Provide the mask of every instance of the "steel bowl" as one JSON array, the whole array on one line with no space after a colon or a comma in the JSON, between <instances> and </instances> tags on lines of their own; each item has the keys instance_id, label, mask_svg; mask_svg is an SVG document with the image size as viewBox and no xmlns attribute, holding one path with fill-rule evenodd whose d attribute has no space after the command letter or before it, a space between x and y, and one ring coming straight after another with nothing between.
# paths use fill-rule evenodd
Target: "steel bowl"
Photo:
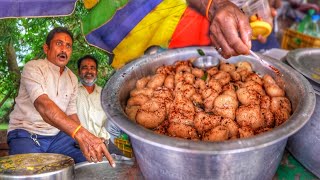
<instances>
[{"instance_id":1,"label":"steel bowl","mask_svg":"<svg viewBox=\"0 0 320 180\"><path fill-rule=\"evenodd\" d=\"M240 179L248 180L251 179L272 179L281 160L288 137L295 133L306 124L315 108L315 96L313 88L305 78L290 67L274 59L265 56L261 56L265 63L271 65L279 70L281 74L281 78L276 78L278 76L269 68L262 65L260 61L251 56L239 56L228 59L229 63L234 63L245 60L252 64L254 71L260 74L264 74L268 73L276 79L283 82L286 93L292 103L293 114L285 123L271 131L245 139L239 139L220 142L197 142L189 140L174 138L163 135L159 135L129 120L124 111L129 94L134 87L137 80L148 75L154 74L156 68L162 65L171 65L176 61L194 59L204 55L209 56L220 57L213 47L189 47L178 49L168 50L164 52L141 57L123 67L112 76L103 89L102 94L102 106L109 119L129 135L132 145L134 153L142 173L146 179Z\"/></svg>"},{"instance_id":2,"label":"steel bowl","mask_svg":"<svg viewBox=\"0 0 320 180\"><path fill-rule=\"evenodd\" d=\"M320 78L320 63L319 59L320 53L320 48L303 48L290 51L286 57L287 62L295 69L306 77L307 77L314 89L316 94L316 106L314 111L310 119L304 127L288 139L287 148L292 155L304 166L310 171L320 178L320 158L319 154L320 150Z\"/></svg>"}]
</instances>

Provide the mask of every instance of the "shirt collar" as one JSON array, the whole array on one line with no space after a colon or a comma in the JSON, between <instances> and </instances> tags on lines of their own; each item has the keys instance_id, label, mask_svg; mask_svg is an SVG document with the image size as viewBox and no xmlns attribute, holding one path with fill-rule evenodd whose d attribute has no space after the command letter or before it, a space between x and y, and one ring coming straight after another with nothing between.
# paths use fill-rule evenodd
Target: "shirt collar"
<instances>
[{"instance_id":1,"label":"shirt collar","mask_svg":"<svg viewBox=\"0 0 320 180\"><path fill-rule=\"evenodd\" d=\"M56 65L51 62L46 58L45 59L47 62L49 66L49 67L55 71L61 72L60 71L60 67ZM67 71L68 69L69 68L65 66L64 69L64 71Z\"/></svg>"}]
</instances>

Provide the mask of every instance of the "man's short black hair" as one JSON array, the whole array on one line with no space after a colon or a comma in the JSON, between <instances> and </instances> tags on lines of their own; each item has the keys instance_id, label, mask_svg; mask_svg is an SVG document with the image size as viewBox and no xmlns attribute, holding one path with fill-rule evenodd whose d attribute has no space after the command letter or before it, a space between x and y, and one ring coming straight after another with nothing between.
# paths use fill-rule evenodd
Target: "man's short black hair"
<instances>
[{"instance_id":1,"label":"man's short black hair","mask_svg":"<svg viewBox=\"0 0 320 180\"><path fill-rule=\"evenodd\" d=\"M63 27L55 27L55 28L51 30L48 34L46 39L46 43L48 46L49 47L50 47L50 43L56 33L65 33L69 35L71 38L73 43L74 38L73 40L73 35L67 28Z\"/></svg>"},{"instance_id":2,"label":"man's short black hair","mask_svg":"<svg viewBox=\"0 0 320 180\"><path fill-rule=\"evenodd\" d=\"M82 57L77 61L78 70L80 70L80 66L82 61L86 59L90 59L94 61L96 65L97 70L98 68L98 61L94 56L90 55L86 55Z\"/></svg>"}]
</instances>

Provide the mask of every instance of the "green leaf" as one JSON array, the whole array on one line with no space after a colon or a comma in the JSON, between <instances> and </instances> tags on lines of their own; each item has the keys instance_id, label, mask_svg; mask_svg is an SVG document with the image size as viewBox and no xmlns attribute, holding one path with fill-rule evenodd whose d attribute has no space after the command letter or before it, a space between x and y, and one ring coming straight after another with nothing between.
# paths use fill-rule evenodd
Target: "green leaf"
<instances>
[{"instance_id":1,"label":"green leaf","mask_svg":"<svg viewBox=\"0 0 320 180\"><path fill-rule=\"evenodd\" d=\"M203 76L200 78L205 81L206 81L208 76L208 73L206 71Z\"/></svg>"},{"instance_id":2,"label":"green leaf","mask_svg":"<svg viewBox=\"0 0 320 180\"><path fill-rule=\"evenodd\" d=\"M197 49L198 54L202 56L205 56L205 54L202 49Z\"/></svg>"}]
</instances>

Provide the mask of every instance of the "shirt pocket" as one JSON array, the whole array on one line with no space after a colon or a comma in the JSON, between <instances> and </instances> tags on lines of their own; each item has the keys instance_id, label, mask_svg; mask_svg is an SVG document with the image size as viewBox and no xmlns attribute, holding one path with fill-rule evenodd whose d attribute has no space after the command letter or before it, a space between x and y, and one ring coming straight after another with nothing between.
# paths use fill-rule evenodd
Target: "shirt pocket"
<instances>
[{"instance_id":1,"label":"shirt pocket","mask_svg":"<svg viewBox=\"0 0 320 180\"><path fill-rule=\"evenodd\" d=\"M71 97L72 97L74 92L73 91L71 87L72 86L65 85L65 88L60 88L60 92L58 92L58 98L57 98L59 102L56 103L59 103L61 107L60 108L64 111L68 110L67 109L67 108L71 102Z\"/></svg>"}]
</instances>

